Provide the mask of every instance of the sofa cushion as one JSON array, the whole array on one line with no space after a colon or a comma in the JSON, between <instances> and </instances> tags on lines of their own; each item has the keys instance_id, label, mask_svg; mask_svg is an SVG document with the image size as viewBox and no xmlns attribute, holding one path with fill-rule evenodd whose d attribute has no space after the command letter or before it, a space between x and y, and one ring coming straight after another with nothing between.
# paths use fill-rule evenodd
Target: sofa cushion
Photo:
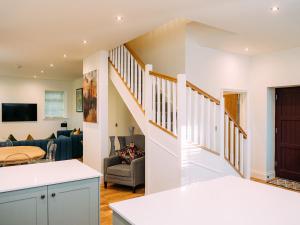
<instances>
[{"instance_id":1,"label":"sofa cushion","mask_svg":"<svg viewBox=\"0 0 300 225\"><path fill-rule=\"evenodd\" d=\"M15 137L14 137L11 133L7 139L11 141L17 141Z\"/></svg>"},{"instance_id":2,"label":"sofa cushion","mask_svg":"<svg viewBox=\"0 0 300 225\"><path fill-rule=\"evenodd\" d=\"M120 176L125 177L130 177L131 175L130 165L126 164L117 164L119 165L115 165L107 168L107 174L112 175Z\"/></svg>"}]
</instances>

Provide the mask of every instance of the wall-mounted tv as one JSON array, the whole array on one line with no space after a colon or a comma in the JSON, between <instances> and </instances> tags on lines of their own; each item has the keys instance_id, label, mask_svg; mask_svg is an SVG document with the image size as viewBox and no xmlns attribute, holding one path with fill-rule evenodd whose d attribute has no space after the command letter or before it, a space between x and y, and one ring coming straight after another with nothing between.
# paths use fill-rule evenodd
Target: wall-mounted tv
<instances>
[{"instance_id":1,"label":"wall-mounted tv","mask_svg":"<svg viewBox=\"0 0 300 225\"><path fill-rule=\"evenodd\" d=\"M31 104L11 103L2 103L2 122L10 122L29 121L37 121L37 104Z\"/></svg>"}]
</instances>

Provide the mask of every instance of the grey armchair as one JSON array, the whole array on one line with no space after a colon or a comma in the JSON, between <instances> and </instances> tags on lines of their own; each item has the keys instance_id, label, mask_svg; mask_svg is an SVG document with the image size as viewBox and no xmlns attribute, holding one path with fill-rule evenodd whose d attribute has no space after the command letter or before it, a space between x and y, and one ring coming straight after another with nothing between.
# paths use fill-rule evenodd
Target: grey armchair
<instances>
[{"instance_id":1,"label":"grey armchair","mask_svg":"<svg viewBox=\"0 0 300 225\"><path fill-rule=\"evenodd\" d=\"M118 156L112 156L114 157L104 158L104 185L107 189L107 183L114 183L129 186L133 188L133 194L135 191L137 186L145 183L145 157L138 158L133 160L130 165L128 164L122 164L121 158ZM145 139L143 135L135 135L134 138L136 145L140 148L144 149ZM127 138L126 142L130 140Z\"/></svg>"}]
</instances>

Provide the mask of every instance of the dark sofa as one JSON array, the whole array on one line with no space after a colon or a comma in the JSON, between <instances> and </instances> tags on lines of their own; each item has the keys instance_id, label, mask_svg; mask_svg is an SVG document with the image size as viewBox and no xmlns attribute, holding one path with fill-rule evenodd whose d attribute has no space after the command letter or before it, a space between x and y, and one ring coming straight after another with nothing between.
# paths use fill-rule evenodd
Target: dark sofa
<instances>
[{"instance_id":1,"label":"dark sofa","mask_svg":"<svg viewBox=\"0 0 300 225\"><path fill-rule=\"evenodd\" d=\"M83 138L83 134L81 131L81 134L77 135L71 135L72 130L60 130L58 131L57 132L57 137L63 136L68 137L70 137L72 142L72 158L81 158L83 155L83 147L82 142Z\"/></svg>"},{"instance_id":2,"label":"dark sofa","mask_svg":"<svg viewBox=\"0 0 300 225\"><path fill-rule=\"evenodd\" d=\"M56 161L67 160L72 158L72 142L71 138L59 138L54 140L54 142L57 144L56 157L55 156ZM26 140L22 141L13 141L13 146L36 146L41 148L42 149L46 152L47 152L47 145L49 140L33 140L29 141ZM6 146L6 142L0 142L0 147Z\"/></svg>"}]
</instances>

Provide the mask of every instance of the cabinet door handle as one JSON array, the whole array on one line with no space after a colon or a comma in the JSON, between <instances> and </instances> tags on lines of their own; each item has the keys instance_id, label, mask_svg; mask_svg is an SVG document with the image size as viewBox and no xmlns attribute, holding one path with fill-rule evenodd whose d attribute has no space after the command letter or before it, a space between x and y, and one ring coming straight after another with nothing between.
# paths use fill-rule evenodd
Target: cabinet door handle
<instances>
[{"instance_id":1,"label":"cabinet door handle","mask_svg":"<svg viewBox=\"0 0 300 225\"><path fill-rule=\"evenodd\" d=\"M41 199L45 199L45 195L41 195Z\"/></svg>"},{"instance_id":2,"label":"cabinet door handle","mask_svg":"<svg viewBox=\"0 0 300 225\"><path fill-rule=\"evenodd\" d=\"M56 195L57 194L53 193L50 195L54 198Z\"/></svg>"}]
</instances>

